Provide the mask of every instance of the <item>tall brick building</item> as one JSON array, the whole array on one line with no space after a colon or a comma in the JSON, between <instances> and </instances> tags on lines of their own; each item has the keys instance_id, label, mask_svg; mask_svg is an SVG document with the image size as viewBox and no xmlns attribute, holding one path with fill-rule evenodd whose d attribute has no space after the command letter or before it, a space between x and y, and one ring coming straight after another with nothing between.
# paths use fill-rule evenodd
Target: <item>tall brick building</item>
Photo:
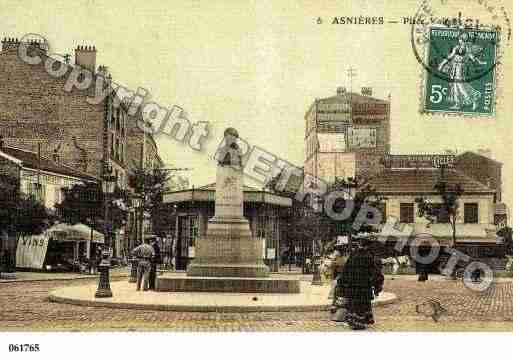
<instances>
[{"instance_id":1,"label":"tall brick building","mask_svg":"<svg viewBox=\"0 0 513 359\"><path fill-rule=\"evenodd\" d=\"M154 138L150 133L146 133L140 129L137 123L143 120L140 111L129 121L127 129L127 144L126 151L128 172L132 172L142 167L146 170L158 168L163 168L164 164L158 153L158 148ZM139 211L135 209L131 209L128 224L129 226L126 238L127 250L131 250L136 246L137 240L141 238L142 233L153 234L152 222L149 218Z\"/></svg>"},{"instance_id":2,"label":"tall brick building","mask_svg":"<svg viewBox=\"0 0 513 359\"><path fill-rule=\"evenodd\" d=\"M336 177L344 178L353 177L367 178L380 171L383 167L381 163L383 156L390 152L390 102L364 95L348 92L343 88L338 88L335 96L315 100L305 115L306 128L305 139L305 156L304 171L309 174L329 182L334 182Z\"/></svg>"},{"instance_id":3,"label":"tall brick building","mask_svg":"<svg viewBox=\"0 0 513 359\"><path fill-rule=\"evenodd\" d=\"M128 170L132 170L141 167L141 155L144 160L144 168L152 168L163 167L164 165L158 153L158 147L153 136L149 133L146 133L137 126L137 121L142 121L141 115L139 112L128 124L127 128L126 149Z\"/></svg>"},{"instance_id":4,"label":"tall brick building","mask_svg":"<svg viewBox=\"0 0 513 359\"><path fill-rule=\"evenodd\" d=\"M22 60L18 53L20 42L16 39L3 39L0 57L0 132L4 137L6 144L30 151L36 151L39 142L43 156L50 156L57 153L65 164L71 166L97 178L102 178L102 163L108 164L121 185L126 184L126 137L128 117L122 106L118 106L110 95L96 105L87 102L87 98L95 95L95 85L100 75L106 82L111 80L104 66L96 67L96 48L80 46L75 49L75 65L57 61L53 62L53 69L64 69L63 75L58 77L50 75L44 64L48 57L43 45L32 41L29 51L37 52L42 60L38 65L29 64ZM92 85L82 91L72 87L71 91L65 91L65 84L75 66L80 66L93 72Z\"/></svg>"}]
</instances>

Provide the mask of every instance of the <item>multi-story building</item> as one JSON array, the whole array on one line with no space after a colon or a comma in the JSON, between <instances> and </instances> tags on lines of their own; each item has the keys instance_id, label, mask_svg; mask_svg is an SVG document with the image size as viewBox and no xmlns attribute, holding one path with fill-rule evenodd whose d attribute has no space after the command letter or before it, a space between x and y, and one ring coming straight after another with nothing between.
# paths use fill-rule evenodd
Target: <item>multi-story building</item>
<instances>
[{"instance_id":1,"label":"multi-story building","mask_svg":"<svg viewBox=\"0 0 513 359\"><path fill-rule=\"evenodd\" d=\"M369 96L346 91L345 88L338 88L335 96L315 100L305 115L306 127L304 172L328 182L334 182L336 178L344 178L353 177L366 178L380 171L382 167L381 160L384 155L390 152L390 102Z\"/></svg>"},{"instance_id":2,"label":"multi-story building","mask_svg":"<svg viewBox=\"0 0 513 359\"><path fill-rule=\"evenodd\" d=\"M442 198L435 188L436 184L443 180L450 187L459 185L463 188L463 193L458 200L459 204L459 212L456 222L456 247L471 257L494 261L504 256L504 250L501 240L496 234L497 228L494 222L496 189L474 179L462 172L455 165L458 159L453 155L391 155L384 158L385 169L379 174L367 181L364 185L370 185L377 193L385 198L384 205L381 209L383 221L390 216L398 219L400 224L408 224L412 230L405 239L411 244L413 239L431 237L442 247L450 247L453 243L453 233L448 217L441 212L434 224L418 215L418 204L415 200L421 197L434 204L442 204Z\"/></svg>"},{"instance_id":3,"label":"multi-story building","mask_svg":"<svg viewBox=\"0 0 513 359\"><path fill-rule=\"evenodd\" d=\"M142 120L139 112L128 124L126 142L126 149L128 161L127 164L129 170L140 169L142 164L144 168L160 168L164 167L163 162L158 153L158 147L152 134L144 131L136 124ZM143 163L141 163L141 159L145 159Z\"/></svg>"},{"instance_id":4,"label":"multi-story building","mask_svg":"<svg viewBox=\"0 0 513 359\"><path fill-rule=\"evenodd\" d=\"M127 137L129 117L123 102L116 98L116 93L110 93L99 101L87 101L97 95L100 87L109 88L113 85L111 77L105 66L96 66L96 48L89 46L78 46L75 50L75 64L69 64L69 56L63 60L53 59L47 54L44 44L32 41L23 43L16 39L3 39L0 58L0 134L3 135L5 144L33 152L39 151L42 157L58 156L62 165L70 167L100 180L108 176L115 176L120 187L125 189L127 182ZM90 86L69 86L72 77L80 68L91 71L92 77ZM32 56L37 55L41 60L39 64L29 64L21 58L19 53L20 45L27 46L27 51ZM115 237L115 255L121 255L120 239L125 231L121 230ZM86 81L83 77L75 81Z\"/></svg>"},{"instance_id":5,"label":"multi-story building","mask_svg":"<svg viewBox=\"0 0 513 359\"><path fill-rule=\"evenodd\" d=\"M152 134L141 129L138 124L143 123L142 117L139 111L128 123L126 141L126 153L128 160L127 164L129 174L137 170L151 171L158 168L163 168L164 164L158 153L158 147ZM150 234L154 232L151 219L148 214L134 208L130 211L128 224L130 229L126 232L127 251L133 249L139 239L145 234Z\"/></svg>"},{"instance_id":6,"label":"multi-story building","mask_svg":"<svg viewBox=\"0 0 513 359\"><path fill-rule=\"evenodd\" d=\"M95 94L98 75L107 83L110 78L104 66L96 67L96 49L92 47L78 46L75 50L75 64L64 63L53 58L53 68L65 69L64 75L60 76L51 75L45 65L48 56L42 44L35 42L30 43L29 49L37 52L42 60L39 64L30 64L21 59L18 52L20 41L16 39L3 39L0 56L0 131L6 144L31 151L36 151L39 145L43 156L52 156L56 151L63 163L100 179L104 174L103 164L107 164L117 176L120 184L126 183L126 134L128 117L123 107L110 95L98 104L93 104L86 100ZM73 70L77 65L90 70L93 76L91 85L82 90L74 88L68 91L65 85Z\"/></svg>"}]
</instances>

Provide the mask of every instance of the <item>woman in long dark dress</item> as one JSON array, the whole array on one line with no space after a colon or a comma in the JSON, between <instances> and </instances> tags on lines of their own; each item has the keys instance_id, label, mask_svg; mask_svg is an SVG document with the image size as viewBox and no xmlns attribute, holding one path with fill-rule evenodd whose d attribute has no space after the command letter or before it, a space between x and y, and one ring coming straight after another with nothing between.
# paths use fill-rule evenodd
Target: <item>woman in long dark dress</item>
<instances>
[{"instance_id":1,"label":"woman in long dark dress","mask_svg":"<svg viewBox=\"0 0 513 359\"><path fill-rule=\"evenodd\" d=\"M372 308L372 301L381 291L383 286L384 278L381 272L381 268L380 261L375 258L368 248L368 240L362 239L357 249L351 254L346 263L339 279L339 283L347 312L346 321L353 329L364 329L369 325L374 323Z\"/></svg>"}]
</instances>

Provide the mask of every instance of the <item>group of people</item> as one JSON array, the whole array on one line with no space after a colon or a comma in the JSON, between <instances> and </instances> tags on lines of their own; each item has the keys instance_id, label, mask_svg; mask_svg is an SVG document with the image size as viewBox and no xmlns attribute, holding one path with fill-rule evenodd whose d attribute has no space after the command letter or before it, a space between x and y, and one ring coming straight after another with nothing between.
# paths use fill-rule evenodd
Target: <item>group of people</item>
<instances>
[{"instance_id":1,"label":"group of people","mask_svg":"<svg viewBox=\"0 0 513 359\"><path fill-rule=\"evenodd\" d=\"M383 288L384 282L381 260L373 255L369 248L370 242L368 238L360 238L357 242L356 247L347 254L340 250L335 251L335 255L332 262L332 278L334 278L333 287L331 295L333 299L333 304L332 308L333 320L346 323L354 330L365 329L370 325L374 324L374 319L372 309L372 300L377 297Z\"/></svg>"},{"instance_id":2,"label":"group of people","mask_svg":"<svg viewBox=\"0 0 513 359\"><path fill-rule=\"evenodd\" d=\"M152 290L156 290L157 265L162 263L162 257L160 248L157 237L153 236L154 237L144 238L143 243L133 249L132 254L137 260L137 291L144 290L142 291Z\"/></svg>"}]
</instances>

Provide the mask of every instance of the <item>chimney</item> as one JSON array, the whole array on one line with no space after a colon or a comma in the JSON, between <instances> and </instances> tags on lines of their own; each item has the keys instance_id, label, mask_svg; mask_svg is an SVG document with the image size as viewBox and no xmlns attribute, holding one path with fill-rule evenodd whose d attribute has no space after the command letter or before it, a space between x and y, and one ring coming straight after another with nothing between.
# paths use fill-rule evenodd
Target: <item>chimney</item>
<instances>
[{"instance_id":1,"label":"chimney","mask_svg":"<svg viewBox=\"0 0 513 359\"><path fill-rule=\"evenodd\" d=\"M44 39L38 38L22 38L21 40L17 38L6 38L4 37L2 41L2 51L15 50L17 51L21 44L27 46L27 50L30 55L30 52L35 50L46 54L48 49L48 45Z\"/></svg>"},{"instance_id":2,"label":"chimney","mask_svg":"<svg viewBox=\"0 0 513 359\"><path fill-rule=\"evenodd\" d=\"M346 88L344 87L338 87L337 90L337 96L344 96L347 92Z\"/></svg>"},{"instance_id":3,"label":"chimney","mask_svg":"<svg viewBox=\"0 0 513 359\"><path fill-rule=\"evenodd\" d=\"M2 41L2 51L6 51L12 49L17 50L20 43L19 39L17 38L6 38L4 37Z\"/></svg>"},{"instance_id":4,"label":"chimney","mask_svg":"<svg viewBox=\"0 0 513 359\"><path fill-rule=\"evenodd\" d=\"M83 67L89 70L94 73L96 68L96 48L93 46L78 46L75 50L75 64Z\"/></svg>"}]
</instances>

